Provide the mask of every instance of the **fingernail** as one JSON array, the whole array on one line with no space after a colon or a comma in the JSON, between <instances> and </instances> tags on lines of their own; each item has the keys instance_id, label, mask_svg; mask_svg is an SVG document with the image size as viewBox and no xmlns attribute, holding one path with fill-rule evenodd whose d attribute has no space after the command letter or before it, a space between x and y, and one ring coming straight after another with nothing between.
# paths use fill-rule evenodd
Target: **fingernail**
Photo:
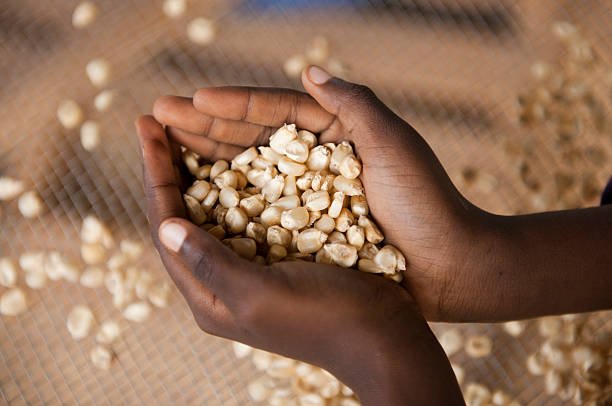
<instances>
[{"instance_id":1,"label":"fingernail","mask_svg":"<svg viewBox=\"0 0 612 406\"><path fill-rule=\"evenodd\" d=\"M159 236L160 240L165 247L175 253L179 251L187 235L187 232L185 228L179 224L171 222L161 224L159 231Z\"/></svg>"},{"instance_id":2,"label":"fingernail","mask_svg":"<svg viewBox=\"0 0 612 406\"><path fill-rule=\"evenodd\" d=\"M321 85L325 83L331 79L332 77L328 72L321 68L317 66L311 66L308 70L308 74L309 78L312 82L316 84Z\"/></svg>"}]
</instances>

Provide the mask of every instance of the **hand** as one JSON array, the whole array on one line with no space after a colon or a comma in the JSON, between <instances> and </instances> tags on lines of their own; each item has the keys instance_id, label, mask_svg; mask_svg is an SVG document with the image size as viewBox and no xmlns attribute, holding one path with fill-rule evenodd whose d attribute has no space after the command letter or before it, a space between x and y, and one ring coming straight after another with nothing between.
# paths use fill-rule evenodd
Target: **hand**
<instances>
[{"instance_id":1,"label":"hand","mask_svg":"<svg viewBox=\"0 0 612 406\"><path fill-rule=\"evenodd\" d=\"M364 404L461 404L462 397L448 361L411 297L404 288L379 276L322 264L302 262L283 262L268 266L257 265L242 259L209 234L185 219L185 211L180 191L179 150L176 144L167 138L161 125L149 116L143 116L136 122L143 156L145 189L152 237L169 273L188 303L199 326L207 332L318 365L328 370L354 389Z\"/></svg>"},{"instance_id":2,"label":"hand","mask_svg":"<svg viewBox=\"0 0 612 406\"><path fill-rule=\"evenodd\" d=\"M363 163L362 180L373 217L381 227L389 243L399 247L409 262L404 285L409 290L427 319L451 321L477 319L490 310L489 304L475 288L483 282L471 264L479 260L473 257L488 250L475 248L487 243L486 214L465 200L452 184L433 152L414 129L385 106L368 88L329 77L322 69L314 68L303 74L302 81L310 95L292 90L230 87L200 89L192 99L166 96L155 102L154 113L157 120L166 125L171 139L211 159L230 159L245 147L255 144L265 144L274 130L285 123L296 123L297 127L320 134L320 143L350 140Z\"/></svg>"}]
</instances>

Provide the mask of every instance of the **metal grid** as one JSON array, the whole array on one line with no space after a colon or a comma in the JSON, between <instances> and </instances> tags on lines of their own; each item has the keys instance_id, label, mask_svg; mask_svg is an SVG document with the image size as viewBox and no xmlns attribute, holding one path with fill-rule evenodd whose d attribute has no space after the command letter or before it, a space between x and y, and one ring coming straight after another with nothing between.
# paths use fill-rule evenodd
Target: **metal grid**
<instances>
[{"instance_id":1,"label":"metal grid","mask_svg":"<svg viewBox=\"0 0 612 406\"><path fill-rule=\"evenodd\" d=\"M378 94L423 134L453 177L468 164L496 177L499 185L491 191L465 186L462 191L481 207L503 214L533 210L527 192L514 175L514 167L501 148L503 141L521 136L534 138L541 162L534 170L546 177L562 164L549 139L538 135L541 130L519 128L515 103L517 92L529 86L529 66L534 60L555 58L560 51L549 33L550 22L563 18L581 25L609 66L612 53L612 7L609 2L469 0L354 1L335 7L307 4L295 10L287 2L245 1L190 1L187 16L173 21L161 14L161 1L137 0L100 0L101 15L91 27L76 33L69 23L76 0L9 0L0 11L0 169L0 173L23 179L42 196L49 209L35 222L21 219L14 203L2 204L0 254L14 256L31 249L57 249L77 255L79 248L74 246L82 217L92 212L109 223L116 235L148 240L141 186L138 150L131 123L139 113L149 111L154 98L161 94L190 95L196 87L230 84L300 87L299 83L283 74L283 60L304 48L315 35L323 35L331 42L333 55L348 66L350 79L369 84ZM16 318L0 318L0 404L249 404L243 388L255 373L247 362L235 361L225 341L198 332L182 300L174 291L170 307L159 311L144 325L131 325L114 348L119 358L109 372L94 370L87 357L93 341L72 342L64 328L65 316L73 304L88 303L100 321L117 314L105 292L80 288L66 283L52 283L40 291L28 291L30 311ZM558 404L560 399L543 396L540 381L525 375L524 357L536 347L537 334L532 326L520 340L512 339L491 325L462 326L462 330L485 332L495 339L494 355L477 362L459 354L452 360L465 365L468 379L506 390L525 404ZM99 120L104 132L104 144L91 154L81 148L77 132L62 130L55 118L56 105L65 97L75 98L86 110L87 116ZM105 57L113 64L113 87L120 91L113 108L105 114L94 112L91 100L97 92L88 82L83 67L93 57ZM200 15L216 20L218 32L215 44L204 48L191 44L184 35L186 21ZM158 275L164 274L150 244L144 262ZM609 331L612 327L610 316L595 315L592 322ZM610 138L603 144L611 157Z\"/></svg>"}]
</instances>

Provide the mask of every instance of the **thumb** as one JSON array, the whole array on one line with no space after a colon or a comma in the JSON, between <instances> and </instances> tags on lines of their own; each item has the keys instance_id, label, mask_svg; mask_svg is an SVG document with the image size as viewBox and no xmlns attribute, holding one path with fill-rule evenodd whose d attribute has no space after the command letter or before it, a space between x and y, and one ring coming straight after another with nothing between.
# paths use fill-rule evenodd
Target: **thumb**
<instances>
[{"instance_id":1,"label":"thumb","mask_svg":"<svg viewBox=\"0 0 612 406\"><path fill-rule=\"evenodd\" d=\"M226 301L231 301L232 297L228 297L240 287L253 282L261 273L254 270L257 265L244 260L209 233L183 218L168 218L160 226L158 232L160 241L170 252L178 257L189 271L204 285L214 293Z\"/></svg>"},{"instance_id":2,"label":"thumb","mask_svg":"<svg viewBox=\"0 0 612 406\"><path fill-rule=\"evenodd\" d=\"M325 70L313 64L302 72L302 82L307 92L326 110L336 116L348 134L352 134L355 127L367 125L376 125L382 120L387 120L391 117L397 118L377 97L371 89L366 86L345 81L330 74Z\"/></svg>"}]
</instances>

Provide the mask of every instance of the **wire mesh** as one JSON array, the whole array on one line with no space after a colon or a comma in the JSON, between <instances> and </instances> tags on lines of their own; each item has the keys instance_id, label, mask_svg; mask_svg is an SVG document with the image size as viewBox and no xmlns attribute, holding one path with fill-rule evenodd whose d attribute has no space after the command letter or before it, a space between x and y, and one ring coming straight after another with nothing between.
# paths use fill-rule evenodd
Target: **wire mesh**
<instances>
[{"instance_id":1,"label":"wire mesh","mask_svg":"<svg viewBox=\"0 0 612 406\"><path fill-rule=\"evenodd\" d=\"M58 249L78 256L78 232L82 217L93 213L109 224L115 234L148 241L137 144L132 124L139 113L150 111L153 100L160 94L190 95L198 87L229 84L301 88L299 82L283 73L283 61L304 49L313 37L323 35L332 43L332 56L343 63L349 79L367 84L425 137L467 197L487 210L505 214L537 210L532 194L518 179L514 162L504 151L503 144L509 140L532 139L539 159L533 170L548 180L564 162L548 137L540 136L541 129L520 127L515 97L530 84L529 68L534 61L555 59L562 51L549 32L552 21L567 20L577 23L598 49L598 54L609 67L612 53L612 5L606 1L402 0L316 2L284 1L190 1L186 15L173 21L162 14L161 1L137 0L101 0L99 20L85 30L75 31L69 22L76 0L7 0L0 9L0 174L22 179L43 198L47 208L43 216L33 222L22 219L14 203L2 204L0 254L15 257L28 250ZM39 291L28 290L29 311L17 318L0 318L0 404L249 404L244 388L256 373L247 361L235 361L226 341L200 333L176 291L168 308L156 312L146 324L130 326L114 347L118 359L109 372L93 369L88 358L93 341L73 342L65 329L65 318L72 305L87 303L100 321L118 315L104 292L56 282ZM477 362L460 353L452 360L465 366L468 379L506 390L525 404L559 404L560 400L543 394L541 381L525 374L524 359L537 345L537 334L532 324L520 339L511 338L492 325L464 325L461 330L490 334L495 343L493 355ZM78 131L63 130L54 116L58 104L63 98L74 98L84 107L87 116L100 122L104 136L102 145L91 153L80 146ZM108 58L114 68L111 87L119 92L109 113L96 112L91 103L97 91L88 81L83 66L94 57ZM187 21L199 15L214 20L218 31L214 43L203 48L188 41L184 31ZM496 179L484 188L461 183L461 173L468 165ZM164 273L150 243L143 261L157 276ZM612 320L606 313L592 316L599 329L612 330ZM609 135L601 143L607 157L612 154ZM600 170L597 180L603 190L605 180ZM435 325L436 332L447 326Z\"/></svg>"}]
</instances>

